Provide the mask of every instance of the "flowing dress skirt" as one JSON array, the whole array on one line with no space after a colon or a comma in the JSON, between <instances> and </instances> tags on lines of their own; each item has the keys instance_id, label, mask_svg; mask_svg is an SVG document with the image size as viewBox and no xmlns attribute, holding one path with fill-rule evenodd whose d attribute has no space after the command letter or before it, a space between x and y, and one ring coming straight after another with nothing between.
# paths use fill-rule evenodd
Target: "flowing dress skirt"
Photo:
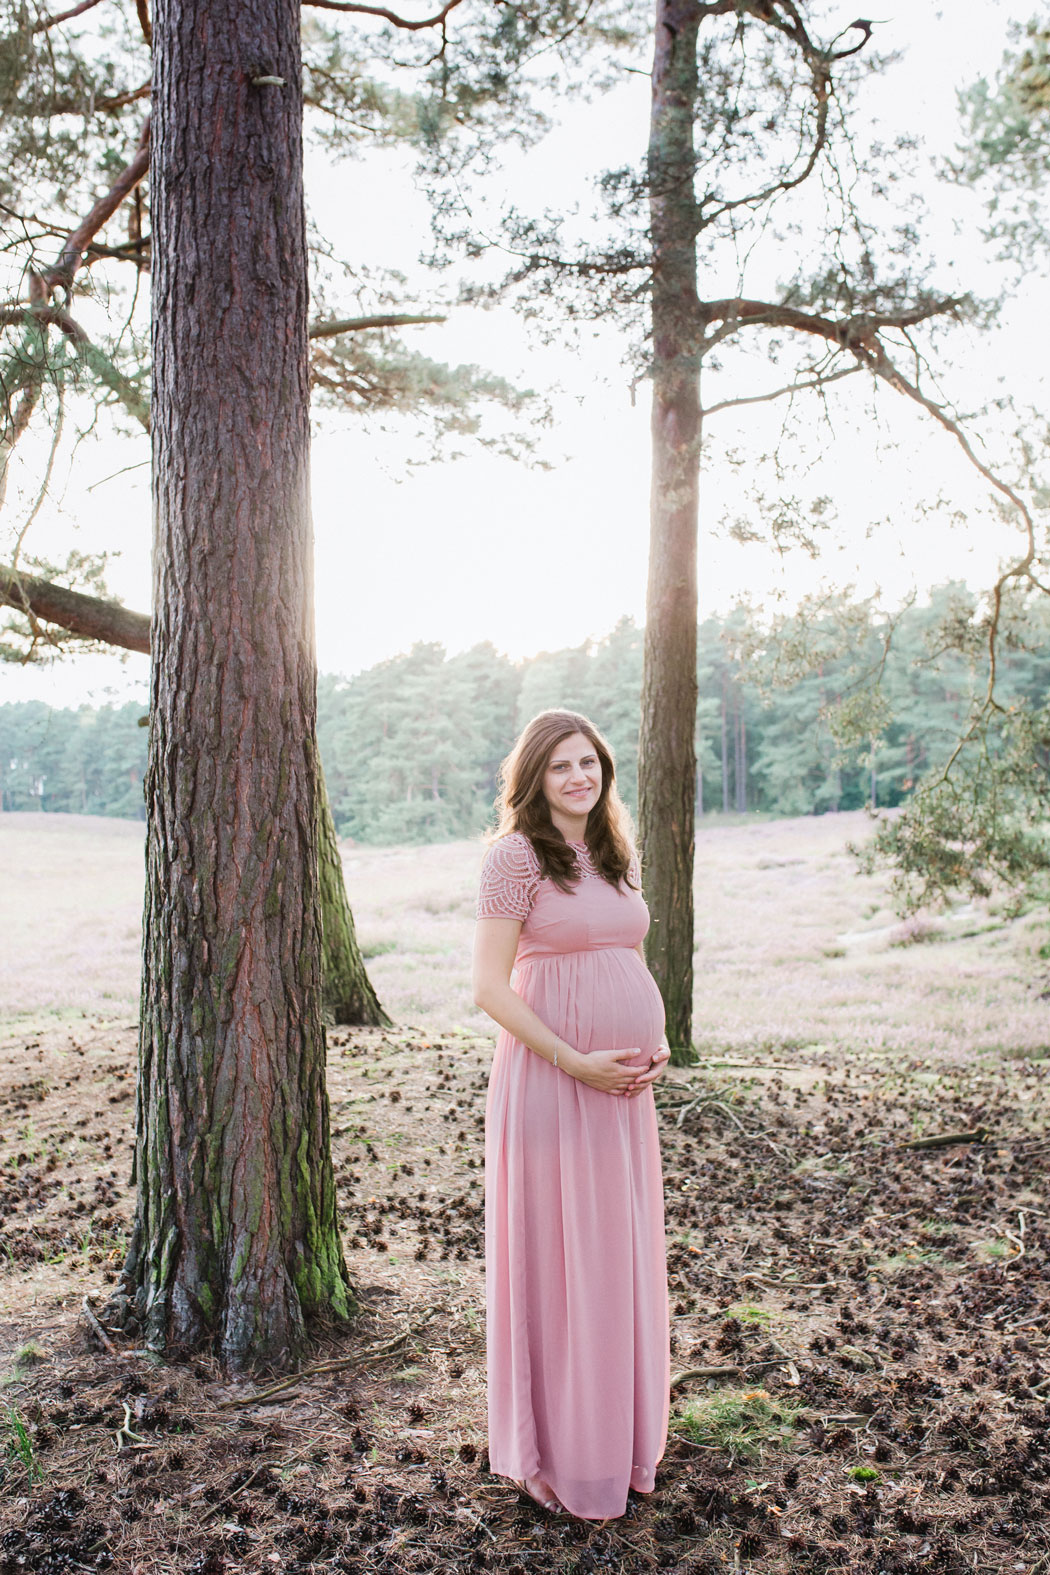
<instances>
[{"instance_id":1,"label":"flowing dress skirt","mask_svg":"<svg viewBox=\"0 0 1050 1575\"><path fill-rule=\"evenodd\" d=\"M653 1089L628 1098L591 1089L501 1031L492 1064L486 1108L486 1278L490 1469L513 1478L544 1477L571 1513L600 1520L624 1513L628 1488L650 1492L667 1437L670 1366L662 1175ZM660 995L635 950L612 946L536 958L518 967L515 988L547 1024L579 1050L643 1047L637 1064L646 1064L663 1031Z\"/></svg>"}]
</instances>

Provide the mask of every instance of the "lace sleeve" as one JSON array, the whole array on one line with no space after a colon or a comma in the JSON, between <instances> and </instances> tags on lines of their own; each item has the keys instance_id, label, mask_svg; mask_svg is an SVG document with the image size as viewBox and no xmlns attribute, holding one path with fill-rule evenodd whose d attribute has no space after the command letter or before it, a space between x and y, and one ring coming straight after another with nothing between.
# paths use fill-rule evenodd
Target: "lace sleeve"
<instances>
[{"instance_id":1,"label":"lace sleeve","mask_svg":"<svg viewBox=\"0 0 1050 1575\"><path fill-rule=\"evenodd\" d=\"M630 886L636 890L641 890L641 869L639 856L636 850L632 850L627 873L627 879Z\"/></svg>"},{"instance_id":2,"label":"lace sleeve","mask_svg":"<svg viewBox=\"0 0 1050 1575\"><path fill-rule=\"evenodd\" d=\"M539 867L531 846L522 834L513 833L493 843L483 860L476 914L478 918L511 918L524 921L530 911L540 878Z\"/></svg>"}]
</instances>

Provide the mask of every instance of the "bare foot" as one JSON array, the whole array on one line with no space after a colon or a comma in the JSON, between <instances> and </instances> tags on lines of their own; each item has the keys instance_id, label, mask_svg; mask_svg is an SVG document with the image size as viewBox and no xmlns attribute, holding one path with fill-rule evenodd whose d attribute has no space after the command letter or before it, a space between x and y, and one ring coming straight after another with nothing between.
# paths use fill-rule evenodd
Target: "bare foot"
<instances>
[{"instance_id":1,"label":"bare foot","mask_svg":"<svg viewBox=\"0 0 1050 1575\"><path fill-rule=\"evenodd\" d=\"M524 1479L511 1479L520 1490L525 1493L544 1509L552 1513L559 1513L563 1508L562 1504L548 1483L540 1477L531 1476Z\"/></svg>"}]
</instances>

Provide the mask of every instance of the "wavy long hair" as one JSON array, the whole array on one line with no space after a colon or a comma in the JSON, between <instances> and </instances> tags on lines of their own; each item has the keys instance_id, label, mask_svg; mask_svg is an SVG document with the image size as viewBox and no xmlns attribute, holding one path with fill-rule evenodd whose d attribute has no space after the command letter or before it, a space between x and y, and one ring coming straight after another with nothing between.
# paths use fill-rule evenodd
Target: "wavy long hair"
<instances>
[{"instance_id":1,"label":"wavy long hair","mask_svg":"<svg viewBox=\"0 0 1050 1575\"><path fill-rule=\"evenodd\" d=\"M590 742L601 764L602 786L598 800L588 815L585 841L597 870L604 879L617 886L627 877L633 850L633 830L630 815L616 788L614 756L607 742L588 718L570 710L552 709L540 713L527 724L499 769L498 822L495 838L515 831L527 836L537 854L542 874L564 891L570 891L580 875L575 853L553 822L543 790L544 775L558 743L577 732L583 734Z\"/></svg>"}]
</instances>

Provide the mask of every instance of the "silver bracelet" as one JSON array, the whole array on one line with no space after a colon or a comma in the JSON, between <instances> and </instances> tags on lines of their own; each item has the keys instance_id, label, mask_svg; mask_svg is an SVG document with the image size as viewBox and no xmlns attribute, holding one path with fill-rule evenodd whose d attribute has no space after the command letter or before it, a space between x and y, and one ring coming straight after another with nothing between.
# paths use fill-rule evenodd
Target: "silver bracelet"
<instances>
[{"instance_id":1,"label":"silver bracelet","mask_svg":"<svg viewBox=\"0 0 1050 1575\"><path fill-rule=\"evenodd\" d=\"M556 1039L555 1043L553 1063L554 1068L558 1068L558 1043Z\"/></svg>"}]
</instances>

